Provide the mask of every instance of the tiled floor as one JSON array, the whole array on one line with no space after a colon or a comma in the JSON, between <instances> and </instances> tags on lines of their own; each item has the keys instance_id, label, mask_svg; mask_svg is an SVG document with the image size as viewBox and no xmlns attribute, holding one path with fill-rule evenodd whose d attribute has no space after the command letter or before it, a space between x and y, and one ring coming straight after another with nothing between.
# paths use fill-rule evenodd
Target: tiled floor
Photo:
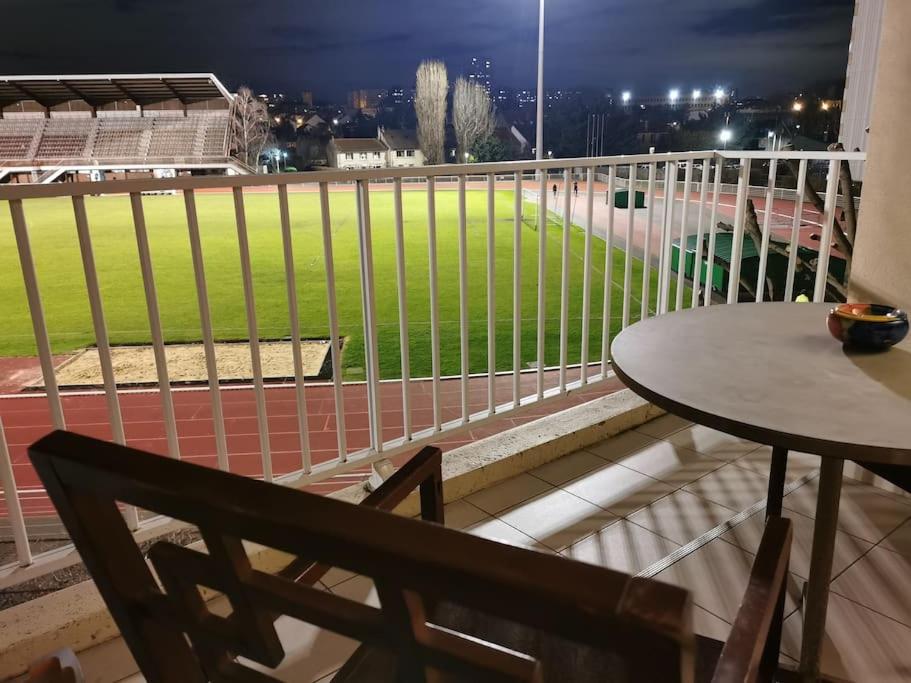
<instances>
[{"instance_id":1,"label":"tiled floor","mask_svg":"<svg viewBox=\"0 0 911 683\"><path fill-rule=\"evenodd\" d=\"M492 539L632 573L640 572L765 497L769 449L667 416L446 506L447 525ZM846 478L844 483L827 630L822 666L824 673L856 681L911 681L911 500ZM761 511L668 567L651 567L657 578L692 590L696 631L724 640L738 607L762 530ZM811 476L810 480L786 496L784 504L795 530L782 652L785 662L799 657L801 621L799 599L808 568L816 501L815 457L795 453L790 460L788 482ZM297 648L287 679L326 681L355 645L349 640L288 621L282 637ZM358 600L377 601L370 579L335 570L323 577L326 589Z\"/></svg>"}]
</instances>

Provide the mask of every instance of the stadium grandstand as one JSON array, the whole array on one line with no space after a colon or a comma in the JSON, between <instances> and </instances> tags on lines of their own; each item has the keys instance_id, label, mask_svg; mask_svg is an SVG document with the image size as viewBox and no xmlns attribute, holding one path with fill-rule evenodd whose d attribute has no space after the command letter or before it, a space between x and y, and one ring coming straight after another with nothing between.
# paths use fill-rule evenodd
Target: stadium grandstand
<instances>
[{"instance_id":1,"label":"stadium grandstand","mask_svg":"<svg viewBox=\"0 0 911 683\"><path fill-rule=\"evenodd\" d=\"M98 180L131 177L167 177L190 173L248 173L253 170L231 155L231 122L233 96L213 74L186 74L82 75L66 76L0 76L0 182L48 182Z\"/></svg>"}]
</instances>

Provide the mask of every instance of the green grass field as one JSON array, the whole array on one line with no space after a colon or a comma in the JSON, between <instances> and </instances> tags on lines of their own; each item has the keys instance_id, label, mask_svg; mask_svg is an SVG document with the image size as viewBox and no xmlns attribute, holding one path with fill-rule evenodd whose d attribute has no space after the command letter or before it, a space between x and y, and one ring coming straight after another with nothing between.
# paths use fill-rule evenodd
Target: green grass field
<instances>
[{"instance_id":1,"label":"green grass field","mask_svg":"<svg viewBox=\"0 0 911 683\"><path fill-rule=\"evenodd\" d=\"M68 351L95 343L71 204L68 199L26 200L25 207L48 327L54 352ZM129 202L127 197L88 198L86 202L111 343L148 343L150 336ZM183 200L179 195L143 198L166 341L198 341L201 335ZM197 202L214 330L218 340L246 339L247 333L234 212L231 194L200 194ZM277 197L268 193L252 193L245 196L260 338L283 338L290 334ZM340 330L346 341L343 364L345 379L363 379L364 357L357 230L354 193L335 192L330 194ZM302 337L328 337L326 290L318 194L292 192L290 200ZM406 271L412 376L425 376L431 373L431 361L426 194L420 191L404 192ZM392 192L376 190L370 194L381 371L384 378L401 376ZM455 191L437 192L441 357L442 374L460 373L457 198ZM4 205L0 211L0 356L34 355L36 351L9 213ZM469 347L471 372L487 370L486 194L473 190L468 193ZM498 370L512 368L513 248L513 193L506 191L496 193L496 341ZM523 224L522 247L522 358L524 364L536 359L538 232ZM547 232L546 362L558 363L562 229L553 223ZM584 235L574 227L570 242L570 362L580 361ZM590 345L592 361L600 356L605 243L594 239ZM624 253L616 249L613 258L612 330L620 329ZM633 260L633 319L638 317L643 263ZM652 310L657 273L652 273Z\"/></svg>"}]
</instances>

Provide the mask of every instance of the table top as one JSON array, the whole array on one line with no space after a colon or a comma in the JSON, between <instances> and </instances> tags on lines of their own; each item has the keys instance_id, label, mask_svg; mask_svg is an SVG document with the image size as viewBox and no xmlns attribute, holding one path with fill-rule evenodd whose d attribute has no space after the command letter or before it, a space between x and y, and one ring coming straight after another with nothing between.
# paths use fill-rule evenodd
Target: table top
<instances>
[{"instance_id":1,"label":"table top","mask_svg":"<svg viewBox=\"0 0 911 683\"><path fill-rule=\"evenodd\" d=\"M746 303L690 309L651 318L632 325L616 337L611 348L613 366L618 376L635 392L671 413L724 432L761 443L824 456L860 461L911 465L911 336L885 352L850 351L831 337L825 325L830 304L786 303Z\"/></svg>"}]
</instances>

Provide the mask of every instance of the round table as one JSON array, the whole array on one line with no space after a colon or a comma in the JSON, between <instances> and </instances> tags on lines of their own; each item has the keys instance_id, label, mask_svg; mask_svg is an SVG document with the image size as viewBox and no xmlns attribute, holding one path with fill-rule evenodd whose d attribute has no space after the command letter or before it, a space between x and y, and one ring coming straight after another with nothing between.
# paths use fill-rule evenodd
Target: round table
<instances>
[{"instance_id":1,"label":"round table","mask_svg":"<svg viewBox=\"0 0 911 683\"><path fill-rule=\"evenodd\" d=\"M652 318L636 323L619 334L610 348L614 372L633 391L671 413L730 434L773 447L767 514L780 514L788 449L821 455L819 489L801 649L801 671L808 676L818 676L820 648L823 638L844 460L911 466L911 336L886 352L851 351L832 339L826 328L826 316L831 304L748 303L695 308Z\"/></svg>"}]
</instances>

